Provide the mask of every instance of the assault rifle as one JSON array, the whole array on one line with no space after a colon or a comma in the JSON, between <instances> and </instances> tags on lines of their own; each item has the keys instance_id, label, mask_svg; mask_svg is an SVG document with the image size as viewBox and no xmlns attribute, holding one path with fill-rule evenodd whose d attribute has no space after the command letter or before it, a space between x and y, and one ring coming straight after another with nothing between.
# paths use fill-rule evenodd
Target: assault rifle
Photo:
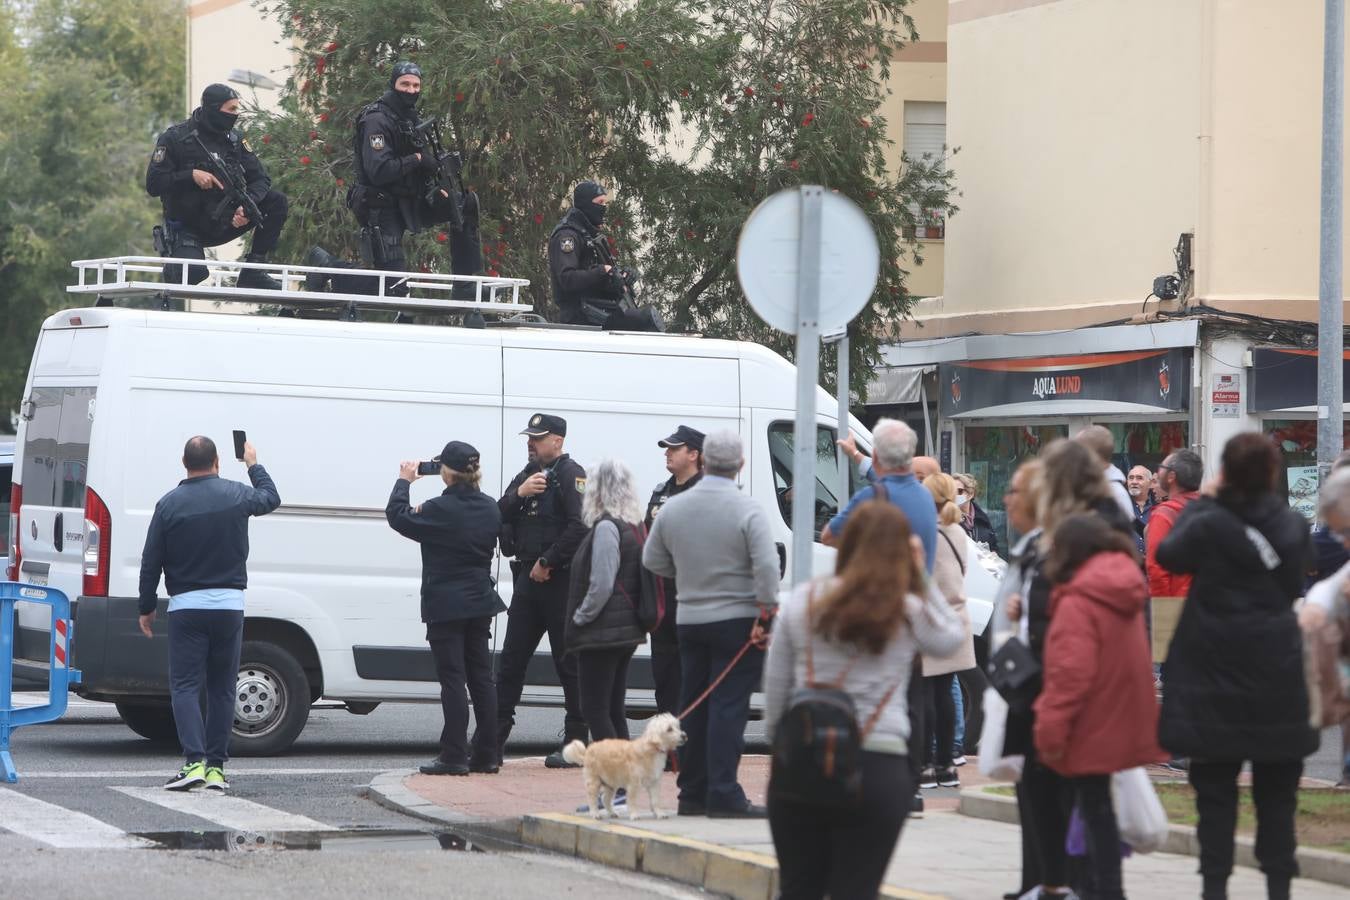
<instances>
[{"instance_id":1,"label":"assault rifle","mask_svg":"<svg viewBox=\"0 0 1350 900\"><path fill-rule=\"evenodd\" d=\"M424 202L434 209L447 208L449 216L448 223L455 232L464 228L463 212L460 205L466 193L461 174L463 165L461 155L456 151L444 151L440 123L433 119L425 119L413 126L414 146L420 147L424 154L429 154L435 163L435 169L427 178L424 188Z\"/></svg>"},{"instance_id":2,"label":"assault rifle","mask_svg":"<svg viewBox=\"0 0 1350 900\"><path fill-rule=\"evenodd\" d=\"M613 287L621 293L620 306L627 309L637 309L636 285L640 276L636 270L618 264L611 250L608 236L598 232L587 241L601 264L611 266L609 274Z\"/></svg>"},{"instance_id":3,"label":"assault rifle","mask_svg":"<svg viewBox=\"0 0 1350 900\"><path fill-rule=\"evenodd\" d=\"M265 223L265 217L255 201L247 192L247 180L241 161L226 161L218 152L210 150L202 141L199 135L194 134L194 138L208 158L212 171L224 187L225 195L211 214L211 219L223 223L226 228L230 227L236 209L242 207L246 216L250 222L260 227Z\"/></svg>"}]
</instances>

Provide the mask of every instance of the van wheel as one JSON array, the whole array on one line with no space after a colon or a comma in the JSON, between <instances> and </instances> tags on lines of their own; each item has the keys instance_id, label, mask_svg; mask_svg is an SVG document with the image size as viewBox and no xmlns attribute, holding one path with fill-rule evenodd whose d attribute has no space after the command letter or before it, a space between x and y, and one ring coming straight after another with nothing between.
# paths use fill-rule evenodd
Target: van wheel
<instances>
[{"instance_id":1,"label":"van wheel","mask_svg":"<svg viewBox=\"0 0 1350 900\"><path fill-rule=\"evenodd\" d=\"M141 704L125 702L117 702L115 706L124 723L137 735L155 742L177 744L177 733L171 707L165 704Z\"/></svg>"},{"instance_id":2,"label":"van wheel","mask_svg":"<svg viewBox=\"0 0 1350 900\"><path fill-rule=\"evenodd\" d=\"M267 756L282 753L291 746L306 724L310 706L310 688L302 666L289 651L278 645L262 641L245 641L241 648L232 736L230 749L233 756Z\"/></svg>"}]
</instances>

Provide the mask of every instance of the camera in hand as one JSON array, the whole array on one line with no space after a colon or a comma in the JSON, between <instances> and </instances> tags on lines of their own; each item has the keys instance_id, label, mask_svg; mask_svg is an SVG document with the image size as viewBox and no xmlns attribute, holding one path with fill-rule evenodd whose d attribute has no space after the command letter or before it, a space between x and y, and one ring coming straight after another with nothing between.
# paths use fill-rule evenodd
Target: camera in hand
<instances>
[{"instance_id":1,"label":"camera in hand","mask_svg":"<svg viewBox=\"0 0 1350 900\"><path fill-rule=\"evenodd\" d=\"M440 462L434 461L423 461L418 463L417 472L419 476L423 476L436 475L440 473L442 466Z\"/></svg>"}]
</instances>

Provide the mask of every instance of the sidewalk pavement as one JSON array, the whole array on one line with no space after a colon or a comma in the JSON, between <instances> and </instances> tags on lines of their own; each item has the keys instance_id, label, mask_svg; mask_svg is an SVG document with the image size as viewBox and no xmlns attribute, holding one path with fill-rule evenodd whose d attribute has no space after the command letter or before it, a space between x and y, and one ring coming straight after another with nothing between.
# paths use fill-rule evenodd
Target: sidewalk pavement
<instances>
[{"instance_id":1,"label":"sidewalk pavement","mask_svg":"<svg viewBox=\"0 0 1350 900\"><path fill-rule=\"evenodd\" d=\"M772 900L776 893L776 861L767 821L680 817L652 820L643 802L634 807L640 818L597 821L573 811L584 801L580 770L546 770L541 757L509 761L496 776L438 777L402 772L385 772L370 785L372 798L409 814L444 824L460 832L562 853L701 886L711 893L756 900ZM960 798L957 789L924 790L925 816L907 821L887 873L883 896L902 898L963 898L990 900L1018 887L1020 876L1020 831L1017 826L957 813ZM1194 857L1157 853L1124 861L1126 889L1132 900L1164 900L1199 895L1200 882ZM741 765L740 780L753 802L763 803L769 768L767 756L745 756ZM1265 897L1264 877L1254 869L1238 867L1229 883L1231 900L1258 900ZM1302 878L1294 883L1295 898L1350 900L1350 890ZM659 805L672 814L676 805L675 777L663 777ZM986 784L971 763L959 770L965 789Z\"/></svg>"}]
</instances>

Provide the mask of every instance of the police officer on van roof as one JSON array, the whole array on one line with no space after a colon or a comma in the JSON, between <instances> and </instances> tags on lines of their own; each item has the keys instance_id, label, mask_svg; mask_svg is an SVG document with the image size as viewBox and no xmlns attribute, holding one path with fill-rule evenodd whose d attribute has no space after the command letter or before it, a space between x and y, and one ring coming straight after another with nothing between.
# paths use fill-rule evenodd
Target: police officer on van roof
<instances>
[{"instance_id":1,"label":"police officer on van roof","mask_svg":"<svg viewBox=\"0 0 1350 900\"><path fill-rule=\"evenodd\" d=\"M497 678L498 757L502 756L523 689L528 665L545 633L564 695L565 711L563 745L573 740L586 740L587 730L580 708L576 657L564 655L564 635L569 587L568 572L578 546L588 530L580 515L587 472L563 451L567 422L559 416L536 412L520 433L527 436L528 465L511 481L499 503L503 523L502 540L504 555L512 556L513 593ZM562 759L561 746L544 760L549 768L573 767Z\"/></svg>"},{"instance_id":2,"label":"police officer on van roof","mask_svg":"<svg viewBox=\"0 0 1350 900\"><path fill-rule=\"evenodd\" d=\"M386 507L387 521L396 532L420 544L422 560L421 613L441 688L443 723L438 758L419 769L425 775L452 775L497 772L496 697L491 668L491 629L493 618L505 608L490 576L501 520L497 504L480 489L480 453L463 441L450 441L432 462L437 464L445 491L414 508L410 500L410 486L419 476L419 462L403 462ZM471 749L467 737L469 710L465 689L472 700L477 727Z\"/></svg>"},{"instance_id":3,"label":"police officer on van roof","mask_svg":"<svg viewBox=\"0 0 1350 900\"><path fill-rule=\"evenodd\" d=\"M164 213L164 234L160 255L180 258L205 259L205 248L222 245L252 230L254 234L246 262L264 263L277 244L288 213L287 196L273 189L268 174L237 127L240 105L239 94L224 84L211 84L203 91L200 105L187 120L174 125L160 135L152 152L146 175L146 193L161 200ZM240 173L248 194L263 216L262 222L250 219L242 203L227 204L228 178L210 156L215 153L224 165ZM238 278L238 287L277 290L282 286L262 270L243 269ZM179 265L164 266L165 283L184 283ZM197 284L208 276L206 266L189 266L188 283Z\"/></svg>"},{"instance_id":4,"label":"police officer on van roof","mask_svg":"<svg viewBox=\"0 0 1350 900\"><path fill-rule=\"evenodd\" d=\"M663 505L671 498L695 486L702 478L704 433L685 425L680 425L671 436L658 441L658 446L665 449L666 467L671 474L669 479L657 485L651 496L645 519L646 529L650 530ZM651 656L657 708L660 713L679 714L681 670L675 619L677 599L675 579L664 579L666 603L664 618L651 637Z\"/></svg>"},{"instance_id":5,"label":"police officer on van roof","mask_svg":"<svg viewBox=\"0 0 1350 900\"><path fill-rule=\"evenodd\" d=\"M447 189L428 190L439 165L431 146L417 127L421 124L417 110L422 90L422 70L415 62L401 61L393 67L386 92L358 114L352 148L357 176L347 195L347 204L361 228L361 251L365 266L386 271L408 271L403 243L405 232L415 233L431 225L453 221L452 203L459 205L464 227L452 230L450 245L452 273L475 275L483 270L478 232L479 214L477 196L470 191L454 197ZM306 282L308 290L325 290L330 279L332 290L341 293L376 293L379 286L371 277L311 273ZM306 263L317 267L346 268L350 265L316 246L310 250ZM388 294L400 297L408 292L404 284L392 284L385 289Z\"/></svg>"}]
</instances>

